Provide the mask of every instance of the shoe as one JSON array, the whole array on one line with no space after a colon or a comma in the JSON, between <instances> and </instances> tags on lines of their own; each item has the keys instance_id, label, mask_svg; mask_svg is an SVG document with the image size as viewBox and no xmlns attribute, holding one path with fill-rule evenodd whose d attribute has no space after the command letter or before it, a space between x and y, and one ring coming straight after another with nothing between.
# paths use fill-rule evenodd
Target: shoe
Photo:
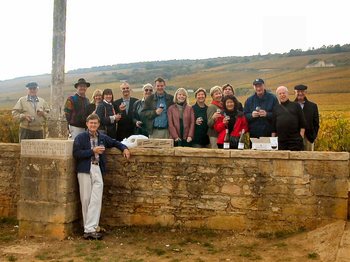
<instances>
[{"instance_id":1,"label":"shoe","mask_svg":"<svg viewBox=\"0 0 350 262\"><path fill-rule=\"evenodd\" d=\"M91 232L87 233L84 233L83 238L87 240L92 239L97 240L101 240L103 236L101 233L97 232Z\"/></svg>"}]
</instances>

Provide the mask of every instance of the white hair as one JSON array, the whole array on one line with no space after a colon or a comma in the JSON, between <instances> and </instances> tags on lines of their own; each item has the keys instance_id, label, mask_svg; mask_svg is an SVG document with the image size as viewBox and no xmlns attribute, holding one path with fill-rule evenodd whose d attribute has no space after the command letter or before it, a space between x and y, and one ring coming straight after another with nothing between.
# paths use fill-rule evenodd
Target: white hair
<instances>
[{"instance_id":1,"label":"white hair","mask_svg":"<svg viewBox=\"0 0 350 262\"><path fill-rule=\"evenodd\" d=\"M283 86L279 86L276 90L276 94L278 94L279 91L284 90L288 95L289 92L287 87Z\"/></svg>"}]
</instances>

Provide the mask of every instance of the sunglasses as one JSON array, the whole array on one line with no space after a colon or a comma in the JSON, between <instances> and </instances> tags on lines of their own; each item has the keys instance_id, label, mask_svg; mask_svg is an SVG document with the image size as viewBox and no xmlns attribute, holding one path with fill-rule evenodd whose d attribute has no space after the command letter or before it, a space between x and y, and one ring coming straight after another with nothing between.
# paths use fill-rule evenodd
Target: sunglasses
<instances>
[{"instance_id":1,"label":"sunglasses","mask_svg":"<svg viewBox=\"0 0 350 262\"><path fill-rule=\"evenodd\" d=\"M153 89L144 89L145 92L153 92Z\"/></svg>"}]
</instances>

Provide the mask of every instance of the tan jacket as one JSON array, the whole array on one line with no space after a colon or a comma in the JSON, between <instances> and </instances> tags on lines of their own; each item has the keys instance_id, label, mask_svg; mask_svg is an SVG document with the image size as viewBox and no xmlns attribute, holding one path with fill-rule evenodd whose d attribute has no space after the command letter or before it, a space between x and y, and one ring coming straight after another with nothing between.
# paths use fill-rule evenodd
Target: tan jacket
<instances>
[{"instance_id":1,"label":"tan jacket","mask_svg":"<svg viewBox=\"0 0 350 262\"><path fill-rule=\"evenodd\" d=\"M31 129L29 130L35 131L39 131L43 129L43 125L47 115L49 111L49 107L45 100L42 98L38 97L38 102L35 103L35 107L32 102L28 100L28 96L24 96L19 99L16 104L13 108L12 113L13 118L19 121L20 123L20 128ZM44 112L44 116L38 116L37 113L38 109L39 110ZM26 116L31 116L33 120L29 122L26 118Z\"/></svg>"}]
</instances>

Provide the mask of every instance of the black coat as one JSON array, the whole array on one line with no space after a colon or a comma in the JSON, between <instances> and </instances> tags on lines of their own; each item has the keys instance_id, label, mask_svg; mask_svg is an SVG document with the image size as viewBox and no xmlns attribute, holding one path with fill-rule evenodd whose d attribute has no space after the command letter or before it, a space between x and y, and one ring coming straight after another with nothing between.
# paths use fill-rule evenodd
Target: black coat
<instances>
[{"instance_id":1,"label":"black coat","mask_svg":"<svg viewBox=\"0 0 350 262\"><path fill-rule=\"evenodd\" d=\"M128 112L126 115L126 110L122 111L119 108L119 107L123 101L123 99L121 98L114 101L113 104L116 113L121 113L122 117L118 122L117 130L117 134L116 138L118 141L122 141L123 139L128 137L134 134L135 126L134 122L133 121L133 107L134 103L139 99L131 97L130 96L129 108Z\"/></svg>"},{"instance_id":2,"label":"black coat","mask_svg":"<svg viewBox=\"0 0 350 262\"><path fill-rule=\"evenodd\" d=\"M116 139L116 123L111 121L110 116L113 116L115 112L112 104L109 104L104 101L103 102L99 104L96 110L96 114L99 116L100 120L100 128L98 129L105 131L109 137Z\"/></svg>"},{"instance_id":3,"label":"black coat","mask_svg":"<svg viewBox=\"0 0 350 262\"><path fill-rule=\"evenodd\" d=\"M314 103L310 101L305 98L305 101L303 111L305 117L306 123L305 135L308 140L312 143L314 142L317 136L319 128L319 115L318 108L317 104Z\"/></svg>"}]
</instances>

